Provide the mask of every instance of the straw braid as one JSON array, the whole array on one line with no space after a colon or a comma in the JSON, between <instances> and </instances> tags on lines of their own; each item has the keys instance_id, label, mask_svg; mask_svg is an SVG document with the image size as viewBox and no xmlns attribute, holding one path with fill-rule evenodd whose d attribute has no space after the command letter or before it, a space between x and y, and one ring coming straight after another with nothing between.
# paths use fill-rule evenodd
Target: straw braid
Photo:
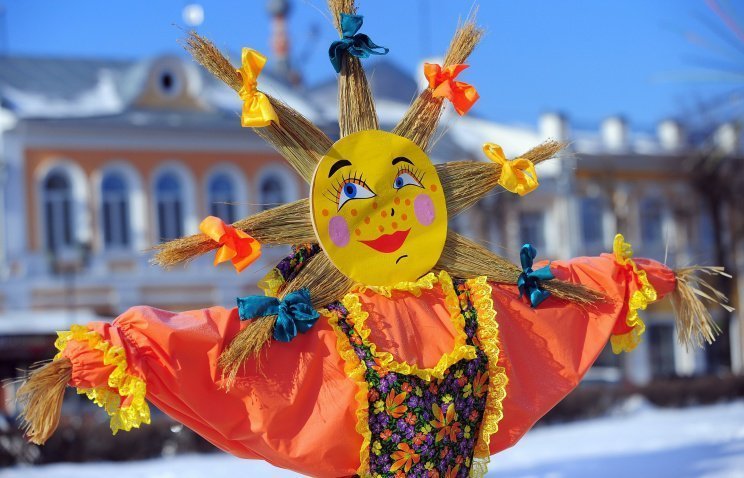
<instances>
[{"instance_id":1,"label":"straw braid","mask_svg":"<svg viewBox=\"0 0 744 478\"><path fill-rule=\"evenodd\" d=\"M341 70L338 76L339 128L341 138L356 132L367 130L379 129L379 124L372 92L363 68L359 59L347 54L342 59ZM341 34L340 13L356 14L356 8L354 0L329 0L328 4L337 29Z\"/></svg>"},{"instance_id":2,"label":"straw braid","mask_svg":"<svg viewBox=\"0 0 744 478\"><path fill-rule=\"evenodd\" d=\"M443 98L435 98L428 87L420 94L409 108L401 120L392 132L409 139L418 145L426 152L430 149L432 137L436 131L443 109ZM444 67L464 63L482 38L484 31L475 25L475 11L471 16L458 28L451 42L444 61Z\"/></svg>"},{"instance_id":3,"label":"straw braid","mask_svg":"<svg viewBox=\"0 0 744 478\"><path fill-rule=\"evenodd\" d=\"M279 125L273 123L265 128L253 128L254 132L273 146L278 153L282 155L299 174L304 179L310 183L316 166L332 145L331 139L322 131L300 113L277 99L267 95L279 119ZM212 42L194 32L189 32L184 47L192 55L195 60L236 92L240 91L242 84L241 78L236 69L224 55L218 50Z\"/></svg>"}]
</instances>

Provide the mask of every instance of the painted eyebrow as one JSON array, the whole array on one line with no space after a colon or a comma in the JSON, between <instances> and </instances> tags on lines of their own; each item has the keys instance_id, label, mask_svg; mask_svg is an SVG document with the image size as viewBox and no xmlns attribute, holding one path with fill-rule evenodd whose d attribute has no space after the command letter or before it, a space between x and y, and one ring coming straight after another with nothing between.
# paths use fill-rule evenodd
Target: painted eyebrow
<instances>
[{"instance_id":1,"label":"painted eyebrow","mask_svg":"<svg viewBox=\"0 0 744 478\"><path fill-rule=\"evenodd\" d=\"M329 171L328 177L330 178L336 171L344 167L351 166L352 164L351 162L345 159L341 159L334 163L331 167Z\"/></svg>"},{"instance_id":2,"label":"painted eyebrow","mask_svg":"<svg viewBox=\"0 0 744 478\"><path fill-rule=\"evenodd\" d=\"M393 159L391 164L394 165L395 165L401 162L405 162L410 164L413 165L412 161L407 158L403 157L395 157L397 158Z\"/></svg>"}]
</instances>

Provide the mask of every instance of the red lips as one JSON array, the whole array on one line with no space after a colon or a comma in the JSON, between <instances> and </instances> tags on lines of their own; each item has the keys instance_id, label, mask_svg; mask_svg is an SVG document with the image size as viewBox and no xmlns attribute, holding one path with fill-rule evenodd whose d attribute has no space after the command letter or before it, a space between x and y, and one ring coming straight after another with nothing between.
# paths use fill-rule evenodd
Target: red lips
<instances>
[{"instance_id":1,"label":"red lips","mask_svg":"<svg viewBox=\"0 0 744 478\"><path fill-rule=\"evenodd\" d=\"M400 231L390 234L384 234L373 240L361 240L362 243L382 253L392 253L399 249L405 241L410 231L410 229L404 231Z\"/></svg>"}]
</instances>

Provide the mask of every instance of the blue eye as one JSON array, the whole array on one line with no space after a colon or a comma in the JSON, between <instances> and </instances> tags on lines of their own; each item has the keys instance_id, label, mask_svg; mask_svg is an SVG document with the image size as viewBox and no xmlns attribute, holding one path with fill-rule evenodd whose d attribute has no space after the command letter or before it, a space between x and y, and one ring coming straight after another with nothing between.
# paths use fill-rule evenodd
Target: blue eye
<instances>
[{"instance_id":1,"label":"blue eye","mask_svg":"<svg viewBox=\"0 0 744 478\"><path fill-rule=\"evenodd\" d=\"M423 186L420 181L413 176L409 171L405 170L401 170L398 174L394 181L393 185L394 189L400 189L406 186L411 185L423 188Z\"/></svg>"},{"instance_id":2,"label":"blue eye","mask_svg":"<svg viewBox=\"0 0 744 478\"><path fill-rule=\"evenodd\" d=\"M344 192L348 199L353 199L356 197L357 191L357 187L355 184L351 183L347 183L344 187Z\"/></svg>"},{"instance_id":3,"label":"blue eye","mask_svg":"<svg viewBox=\"0 0 744 478\"><path fill-rule=\"evenodd\" d=\"M363 199L377 196L360 181L353 179L348 179L340 187L338 195L338 211L348 201L356 199Z\"/></svg>"}]
</instances>

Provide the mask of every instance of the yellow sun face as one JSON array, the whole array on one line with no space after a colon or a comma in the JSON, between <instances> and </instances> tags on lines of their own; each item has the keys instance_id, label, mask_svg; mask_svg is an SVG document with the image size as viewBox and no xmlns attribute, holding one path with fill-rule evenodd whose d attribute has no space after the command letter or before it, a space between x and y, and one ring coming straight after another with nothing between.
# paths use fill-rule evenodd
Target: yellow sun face
<instances>
[{"instance_id":1,"label":"yellow sun face","mask_svg":"<svg viewBox=\"0 0 744 478\"><path fill-rule=\"evenodd\" d=\"M423 150L410 140L384 131L370 130L351 134L336 142L318 164L311 187L311 199L312 221L321 246L335 266L348 277L364 285L391 285L404 281L414 281L429 271L439 260L447 236L447 213L444 192L435 168Z\"/></svg>"}]
</instances>

